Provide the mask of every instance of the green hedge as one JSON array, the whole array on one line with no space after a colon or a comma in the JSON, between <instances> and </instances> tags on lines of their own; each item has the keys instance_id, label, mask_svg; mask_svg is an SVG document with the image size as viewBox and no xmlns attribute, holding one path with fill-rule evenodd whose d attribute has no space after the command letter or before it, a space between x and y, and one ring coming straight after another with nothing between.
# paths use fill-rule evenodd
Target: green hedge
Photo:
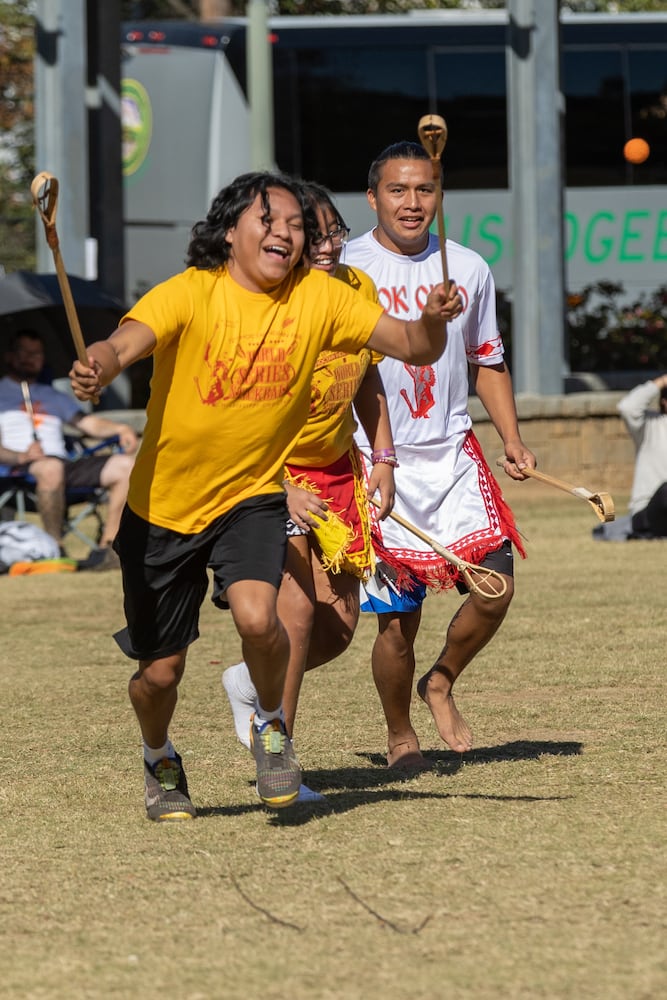
<instances>
[{"instance_id":1,"label":"green hedge","mask_svg":"<svg viewBox=\"0 0 667 1000\"><path fill-rule=\"evenodd\" d=\"M578 293L566 297L566 334L569 347L569 369L574 372L608 372L633 370L642 371L667 370L667 285L641 296L634 303L629 301L622 285L609 282L599 282L585 287ZM498 321L508 357L511 357L512 327L511 304L504 292L498 292Z\"/></svg>"}]
</instances>

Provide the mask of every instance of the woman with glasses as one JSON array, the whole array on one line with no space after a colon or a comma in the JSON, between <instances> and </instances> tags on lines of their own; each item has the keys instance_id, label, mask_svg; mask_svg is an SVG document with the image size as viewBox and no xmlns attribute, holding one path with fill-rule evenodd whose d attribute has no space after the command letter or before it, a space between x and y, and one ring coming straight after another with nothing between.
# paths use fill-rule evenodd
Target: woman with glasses
<instances>
[{"instance_id":1,"label":"woman with glasses","mask_svg":"<svg viewBox=\"0 0 667 1000\"><path fill-rule=\"evenodd\" d=\"M377 365L383 357L366 349L355 355L332 352L320 354L312 381L310 415L286 469L285 485L290 518L286 527L289 538L286 563L278 600L279 614L290 636L291 651L283 697L286 729L292 736L300 688L305 671L326 663L343 653L351 641L359 616L359 579L366 579L374 567L367 499L379 492L379 518L385 518L393 507L395 455L384 390ZM374 284L364 272L338 262L349 230L327 191L316 183L303 183L303 191L317 219L318 228L308 250L309 265L347 283L366 298L378 302ZM257 698L246 666L242 661L224 671L223 684L232 708L238 740L248 746L249 721ZM352 405L373 447L373 467L367 484L353 436L357 425ZM299 800L318 801L324 797L302 784Z\"/></svg>"}]
</instances>

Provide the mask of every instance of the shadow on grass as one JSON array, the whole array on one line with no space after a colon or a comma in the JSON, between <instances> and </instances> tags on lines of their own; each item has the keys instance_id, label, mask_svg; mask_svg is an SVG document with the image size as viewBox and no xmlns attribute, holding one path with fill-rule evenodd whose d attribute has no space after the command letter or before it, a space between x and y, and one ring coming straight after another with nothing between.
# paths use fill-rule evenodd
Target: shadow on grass
<instances>
[{"instance_id":1,"label":"shadow on grass","mask_svg":"<svg viewBox=\"0 0 667 1000\"><path fill-rule=\"evenodd\" d=\"M455 773L464 765L498 763L513 761L537 760L545 756L574 756L581 755L583 751L583 743L576 741L524 741L520 740L494 746L476 748L465 753L460 753L447 750L426 750L422 754L434 771L450 774ZM387 767L384 755L375 753L358 753L357 756L365 758L374 765Z\"/></svg>"},{"instance_id":2,"label":"shadow on grass","mask_svg":"<svg viewBox=\"0 0 667 1000\"><path fill-rule=\"evenodd\" d=\"M404 786L421 776L419 772L404 772L388 769L383 755L372 753L357 753L356 756L368 760L372 767L309 770L303 777L308 785L326 796L325 802L300 803L279 811L268 810L273 825L300 826L323 816L342 814L363 806L379 802L394 802L459 799L525 803L553 801L561 801L571 796L551 795L500 795L494 794L426 791ZM425 751L424 756L431 765L430 770L420 773L426 776L451 775L460 769L462 765L538 759L544 756L574 756L582 753L583 745L577 742L533 741L516 741L511 743L492 747L479 748L464 754L447 751ZM266 809L258 803L197 809L199 817L235 816Z\"/></svg>"},{"instance_id":3,"label":"shadow on grass","mask_svg":"<svg viewBox=\"0 0 667 1000\"><path fill-rule=\"evenodd\" d=\"M297 827L327 816L344 814L358 808L376 803L430 801L444 801L452 799L482 800L487 802L510 803L525 803L561 801L571 796L548 795L504 795L473 793L443 793L396 788L370 789L357 787L361 771L354 770L357 786L331 794L327 789L325 802L300 803L280 810L271 810L259 803L229 806L197 808L198 818L231 817L263 811L272 825Z\"/></svg>"}]
</instances>

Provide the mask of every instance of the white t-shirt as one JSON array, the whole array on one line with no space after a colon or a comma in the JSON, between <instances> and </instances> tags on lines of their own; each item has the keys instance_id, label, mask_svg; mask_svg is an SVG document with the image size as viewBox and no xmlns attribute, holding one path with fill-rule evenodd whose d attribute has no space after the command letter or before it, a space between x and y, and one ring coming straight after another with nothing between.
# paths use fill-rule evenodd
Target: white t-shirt
<instances>
[{"instance_id":1,"label":"white t-shirt","mask_svg":"<svg viewBox=\"0 0 667 1000\"><path fill-rule=\"evenodd\" d=\"M503 359L503 345L497 329L494 281L488 265L477 253L447 239L448 271L459 287L464 307L461 316L448 324L447 344L441 358L431 366L415 366L390 358L383 359L380 369L387 393L393 434L397 449L407 445L438 446L455 436L462 438L472 425L468 410L468 360L480 365L499 364ZM442 282L442 270L438 239L431 233L427 249L419 255L408 256L395 253L381 246L370 231L349 243L345 251L344 262L358 267L370 275L376 285L380 303L388 314L400 319L419 319L427 296L435 285Z\"/></svg>"},{"instance_id":2,"label":"white t-shirt","mask_svg":"<svg viewBox=\"0 0 667 1000\"><path fill-rule=\"evenodd\" d=\"M64 459L68 457L63 431L63 423L70 423L76 415L82 412L78 403L70 397L46 384L33 383L29 386L34 416L36 433L45 455ZM33 440L33 426L26 408L20 382L5 376L0 381L0 442L4 448L19 452L26 452Z\"/></svg>"},{"instance_id":3,"label":"white t-shirt","mask_svg":"<svg viewBox=\"0 0 667 1000\"><path fill-rule=\"evenodd\" d=\"M636 460L629 509L630 514L633 515L645 509L655 492L667 479L667 415L658 410L653 409L659 394L659 390L654 381L648 381L637 386L620 401L617 407L633 439L636 449Z\"/></svg>"},{"instance_id":4,"label":"white t-shirt","mask_svg":"<svg viewBox=\"0 0 667 1000\"><path fill-rule=\"evenodd\" d=\"M500 503L500 492L477 445L469 439L472 423L468 410L468 360L478 365L495 365L503 362L504 350L497 328L494 280L486 263L476 252L447 240L448 272L459 288L463 303L462 315L448 324L446 348L433 365L415 366L386 357L378 366L385 388L399 466L395 471L395 512L463 558L478 563L487 552L497 549L509 535L508 509ZM374 280L380 301L388 314L403 320L419 319L430 289L443 281L438 237L431 235L425 252L410 257L386 250L369 231L346 246L344 261L365 271ZM386 554L436 588L448 579L446 563L431 548L390 518L376 524L376 532ZM370 447L361 428L355 437L368 466Z\"/></svg>"}]
</instances>

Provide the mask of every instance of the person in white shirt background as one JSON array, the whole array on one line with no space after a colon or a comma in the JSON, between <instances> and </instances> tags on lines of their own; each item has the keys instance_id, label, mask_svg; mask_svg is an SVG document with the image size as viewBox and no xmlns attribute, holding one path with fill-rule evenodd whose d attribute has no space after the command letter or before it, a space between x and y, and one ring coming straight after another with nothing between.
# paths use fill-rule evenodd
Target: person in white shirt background
<instances>
[{"instance_id":1,"label":"person in white shirt background","mask_svg":"<svg viewBox=\"0 0 667 1000\"><path fill-rule=\"evenodd\" d=\"M632 532L630 538L667 538L667 373L634 387L618 404L618 409L633 440L636 450L635 466L629 508Z\"/></svg>"}]
</instances>

